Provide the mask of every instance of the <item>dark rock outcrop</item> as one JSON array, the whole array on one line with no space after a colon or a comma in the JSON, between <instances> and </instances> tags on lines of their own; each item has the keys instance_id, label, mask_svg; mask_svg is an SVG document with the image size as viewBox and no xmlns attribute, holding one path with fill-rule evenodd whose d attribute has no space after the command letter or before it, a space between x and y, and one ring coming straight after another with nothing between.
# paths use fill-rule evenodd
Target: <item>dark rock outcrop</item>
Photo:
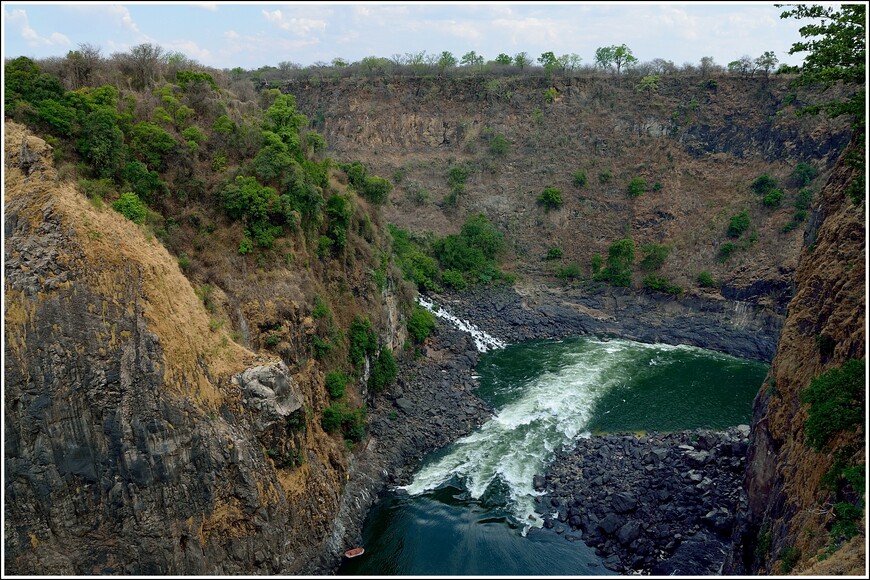
<instances>
[{"instance_id":1,"label":"dark rock outcrop","mask_svg":"<svg viewBox=\"0 0 870 580\"><path fill-rule=\"evenodd\" d=\"M603 558L605 566L617 572L665 575L710 575L719 573L733 525L745 461L743 455L734 453L735 448L745 450L750 427L742 426L724 432L694 431L666 434L596 436L579 439L573 449L559 451L546 473L546 494L536 499L537 511L544 516L544 530L551 530L556 522L566 522L571 529L564 534L570 541L579 536Z\"/></svg>"}]
</instances>

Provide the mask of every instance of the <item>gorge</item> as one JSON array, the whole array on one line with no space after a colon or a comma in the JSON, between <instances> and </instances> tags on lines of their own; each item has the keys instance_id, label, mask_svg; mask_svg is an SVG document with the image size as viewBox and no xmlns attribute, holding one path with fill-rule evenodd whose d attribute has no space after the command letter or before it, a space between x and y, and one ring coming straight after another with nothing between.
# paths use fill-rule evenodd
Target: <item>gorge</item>
<instances>
[{"instance_id":1,"label":"gorge","mask_svg":"<svg viewBox=\"0 0 870 580\"><path fill-rule=\"evenodd\" d=\"M490 75L340 74L234 84L214 71L212 81L177 70L147 89L57 88L52 99L35 96L48 85L39 66L23 56L7 66L8 94L16 95L4 124L5 339L4 400L5 571L17 575L333 574L362 572L367 555L342 565L342 552L367 539L364 520L402 506L411 520L444 508L443 520L468 524L470 515L455 506L485 507L481 535L543 547L532 567L560 558L567 565L536 572L589 574L685 570L710 555L684 549L714 536L720 559L704 563L710 574L861 574L866 570L863 493L853 475L865 467L865 397L852 392L853 374L833 384L849 394L843 407L861 418L821 441L808 435L815 407L802 394L821 377L866 357L865 206L852 185L863 180L863 133L844 119L795 114L820 96L814 89L793 86L791 75L675 74L662 76L655 92L638 92L632 75ZM577 395L586 387L613 386L661 364L688 379L701 373L667 357L702 351L752 372L738 380L721 368L703 385L683 384L707 401L731 384L742 383L741 410L723 424L689 396L683 419L707 413L702 423L609 424ZM504 464L488 465L486 481L448 481L464 462L432 459L492 430L493 421L531 422L548 403L564 412L558 438L538 444L520 480L490 484ZM498 400L478 342L442 317L418 340L418 302L473 324L525 370L550 362L548 386L559 368L572 378L562 394L542 390L536 409L498 415L518 399ZM674 467L698 489L721 504L682 505L690 532L676 532L670 520L646 529L598 510L641 516L653 500L640 492L654 470ZM655 496L675 506L691 495L661 474ZM408 504L406 496L378 496L386 489L433 490L436 503ZM97 135L119 145L111 164L84 144ZM48 102L66 103L72 119L67 133L60 132ZM486 459L501 459L523 448L512 439L487 449ZM140 220L121 202L130 189L145 200ZM504 502L513 485L523 487L523 510ZM610 363L612 386L583 358ZM637 469L622 480L614 471L616 458ZM615 390L599 394L609 404L633 398ZM534 395L535 381L520 383L511 396ZM599 483L578 485L577 474L591 468ZM477 261L465 272L449 266L472 254ZM686 542L654 544L675 532Z\"/></svg>"}]
</instances>

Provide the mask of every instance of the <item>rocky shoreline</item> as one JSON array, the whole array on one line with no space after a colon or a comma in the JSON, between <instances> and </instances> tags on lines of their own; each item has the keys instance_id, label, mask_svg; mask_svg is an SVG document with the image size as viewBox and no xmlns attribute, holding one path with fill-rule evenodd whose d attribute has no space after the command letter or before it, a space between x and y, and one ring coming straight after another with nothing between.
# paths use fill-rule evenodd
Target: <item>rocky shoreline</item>
<instances>
[{"instance_id":1,"label":"rocky shoreline","mask_svg":"<svg viewBox=\"0 0 870 580\"><path fill-rule=\"evenodd\" d=\"M622 471L628 467L622 450L617 454L622 460L614 463L593 449L589 460L599 466L580 464L589 474L594 469L609 484L599 489L585 488L583 482L557 471L570 455L560 454L547 476L549 494L542 499L542 514L559 501L551 528L531 533L561 532L570 540L586 539L615 571L650 570L663 552L674 567L684 560L698 563L692 552L698 543L718 546L718 536L701 523L713 508L700 513L713 499L730 498L714 507L734 512L739 475L743 469L742 459L731 471L719 466L719 451L696 448L716 459L710 466L682 468L686 459L679 445L693 445L690 434L656 435L632 442L617 435L578 441L578 449L599 443L606 449L629 445L631 465L638 461L637 474L623 478ZM466 435L491 417L491 408L474 394L477 384L473 374L480 356L470 336L442 321L416 356L407 352L400 361L399 379L369 403L369 438L364 447L353 453L339 515L320 561L307 572L314 574L335 574L344 550L361 542L361 531L367 512L385 486L407 484L424 456ZM588 334L674 344L693 344L748 358L770 360L781 321L780 315L747 305L745 312L737 312L733 302L684 299L677 307L675 299L627 292L584 296L568 293L521 294L513 289L489 287L462 294L434 296L435 302L495 337L508 342L559 338ZM669 466L665 477L675 511L661 511L676 520L649 530L641 526L639 535L625 546L619 541L618 530L632 519L631 513L616 515L626 520L611 534L581 527L582 518L604 522L615 494L634 489L635 498L647 498L642 477ZM716 444L710 449L739 451L727 457L728 466L746 453L742 442ZM589 491L590 505L572 505L574 491ZM667 529L680 536L676 544L653 537ZM643 503L632 514L652 513L652 504ZM734 435L707 433L703 441L711 441ZM682 481L690 469L700 481ZM730 517L720 512L708 516L717 521ZM643 463L655 445L653 463ZM666 522L661 515L645 520ZM630 526L622 536L635 534ZM662 449L669 449L662 460Z\"/></svg>"},{"instance_id":2,"label":"rocky shoreline","mask_svg":"<svg viewBox=\"0 0 870 580\"><path fill-rule=\"evenodd\" d=\"M447 293L433 296L436 302L490 334L507 342L520 342L539 339L559 339L571 336L590 335L625 338L642 342L692 345L741 357L769 362L773 359L784 316L775 309L750 302L724 299L721 295L675 297L667 295L610 287L585 290L537 286L528 288L492 287L473 288L463 294Z\"/></svg>"},{"instance_id":3,"label":"rocky shoreline","mask_svg":"<svg viewBox=\"0 0 870 580\"><path fill-rule=\"evenodd\" d=\"M535 476L535 488L544 494L536 499L536 510L544 518L544 528L529 533L555 533L571 541L581 540L596 550L607 568L623 574L690 575L719 575L735 520L748 445L749 425L744 425L721 432L698 430L665 434L651 433L641 436L632 434L596 436L579 439L573 449L561 450L543 475Z\"/></svg>"},{"instance_id":4,"label":"rocky shoreline","mask_svg":"<svg viewBox=\"0 0 870 580\"><path fill-rule=\"evenodd\" d=\"M340 564L341 553L346 549L360 544L363 524L370 508L384 487L407 484L423 458L428 454L468 434L491 417L491 408L474 394L477 384L472 375L480 356L469 334L440 323L417 355L407 351L399 362L399 377L385 392L373 398L369 407L369 439L363 448L354 452L349 468L348 483L342 496L340 512L320 562L308 573L317 574L334 574Z\"/></svg>"}]
</instances>

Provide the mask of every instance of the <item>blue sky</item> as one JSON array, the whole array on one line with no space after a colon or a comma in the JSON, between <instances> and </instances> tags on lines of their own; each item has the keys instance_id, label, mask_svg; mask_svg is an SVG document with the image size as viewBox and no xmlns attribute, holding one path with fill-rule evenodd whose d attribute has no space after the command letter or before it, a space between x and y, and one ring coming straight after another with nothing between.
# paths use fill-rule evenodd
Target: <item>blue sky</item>
<instances>
[{"instance_id":1,"label":"blue sky","mask_svg":"<svg viewBox=\"0 0 870 580\"><path fill-rule=\"evenodd\" d=\"M490 61L502 52L511 55L524 51L534 59L546 51L578 54L584 64L592 64L596 47L626 44L641 62L663 57L679 65L709 56L722 66L744 55L755 57L771 49L783 63L801 64L801 55L788 56L789 47L799 39L799 20L782 20L773 2L683 3L632 3L584 2L519 3L307 2L247 4L215 2L185 3L71 3L3 2L3 58L25 55L36 58L62 56L84 42L100 48L104 56L147 42L180 52L210 67L252 69L287 61L305 66L339 57L351 63L367 56L390 57L397 54L450 51L458 58L472 49Z\"/></svg>"}]
</instances>

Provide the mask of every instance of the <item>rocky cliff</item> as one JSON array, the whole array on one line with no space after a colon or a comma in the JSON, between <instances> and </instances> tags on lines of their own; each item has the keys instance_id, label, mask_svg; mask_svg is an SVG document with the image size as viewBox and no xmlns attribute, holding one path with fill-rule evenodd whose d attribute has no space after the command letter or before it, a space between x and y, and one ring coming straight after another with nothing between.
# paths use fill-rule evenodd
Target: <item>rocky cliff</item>
<instances>
[{"instance_id":1,"label":"rocky cliff","mask_svg":"<svg viewBox=\"0 0 870 580\"><path fill-rule=\"evenodd\" d=\"M555 281L554 272L573 261L587 277L595 254L607 257L608 247L622 237L635 240L639 262L644 243L669 245L670 252L659 272L690 292L697 291L696 275L705 270L722 283L724 297L764 304L782 311L787 303L806 222L792 224L798 187L788 185L790 174L799 163L809 163L823 174L809 189L816 191L849 139L847 125L820 117L797 117L795 111L812 96L780 77L744 79L726 75L709 78L687 75L664 76L654 93L636 91L639 78L588 75L583 77L490 77L482 75L468 78L413 78L331 79L272 83L297 98L298 107L311 117L328 140L330 154L340 161L359 160L397 184L384 210L388 221L415 232L455 233L468 215L482 212L503 230L511 243L506 266L525 281ZM785 195L776 206L766 206L750 184L764 173L777 180ZM751 225L738 240L726 236L730 218L746 209ZM536 202L547 185L560 190L563 204L556 209ZM633 178L643 178L647 189L633 198L626 191ZM720 247L731 242L735 251L726 259L720 259ZM543 260L551 247L562 251L560 261ZM642 271L635 271L634 286L641 286ZM582 184L574 179L581 171L586 177Z\"/></svg>"},{"instance_id":2,"label":"rocky cliff","mask_svg":"<svg viewBox=\"0 0 870 580\"><path fill-rule=\"evenodd\" d=\"M12 574L236 574L305 572L317 558L337 510L346 470L344 442L323 432L312 414L323 406L322 377L309 362L289 368L276 357L257 355L237 344L209 314L174 259L157 240L113 210L96 207L67 182L56 180L50 146L18 125L7 123L5 138L5 336L4 401L5 571Z\"/></svg>"},{"instance_id":3,"label":"rocky cliff","mask_svg":"<svg viewBox=\"0 0 870 580\"><path fill-rule=\"evenodd\" d=\"M840 515L833 504L845 500L863 509L863 501L852 492L851 497L838 497L826 481L836 461L865 471L866 457L865 439L866 399L862 389L860 400L862 419L855 428L835 434L832 442L820 451L813 450L807 432L808 405L799 398L816 376L858 358L863 368L866 352L865 205L856 206L846 193L850 183L865 177L842 158L822 191L819 228L810 232L795 275L795 294L790 303L771 370L754 404L751 440L747 463L741 525L735 535L735 547L725 564L725 573L779 574L788 573L865 575L866 571L865 537L864 533L866 517L862 512L856 527L859 534L844 546L831 530Z\"/></svg>"}]
</instances>

